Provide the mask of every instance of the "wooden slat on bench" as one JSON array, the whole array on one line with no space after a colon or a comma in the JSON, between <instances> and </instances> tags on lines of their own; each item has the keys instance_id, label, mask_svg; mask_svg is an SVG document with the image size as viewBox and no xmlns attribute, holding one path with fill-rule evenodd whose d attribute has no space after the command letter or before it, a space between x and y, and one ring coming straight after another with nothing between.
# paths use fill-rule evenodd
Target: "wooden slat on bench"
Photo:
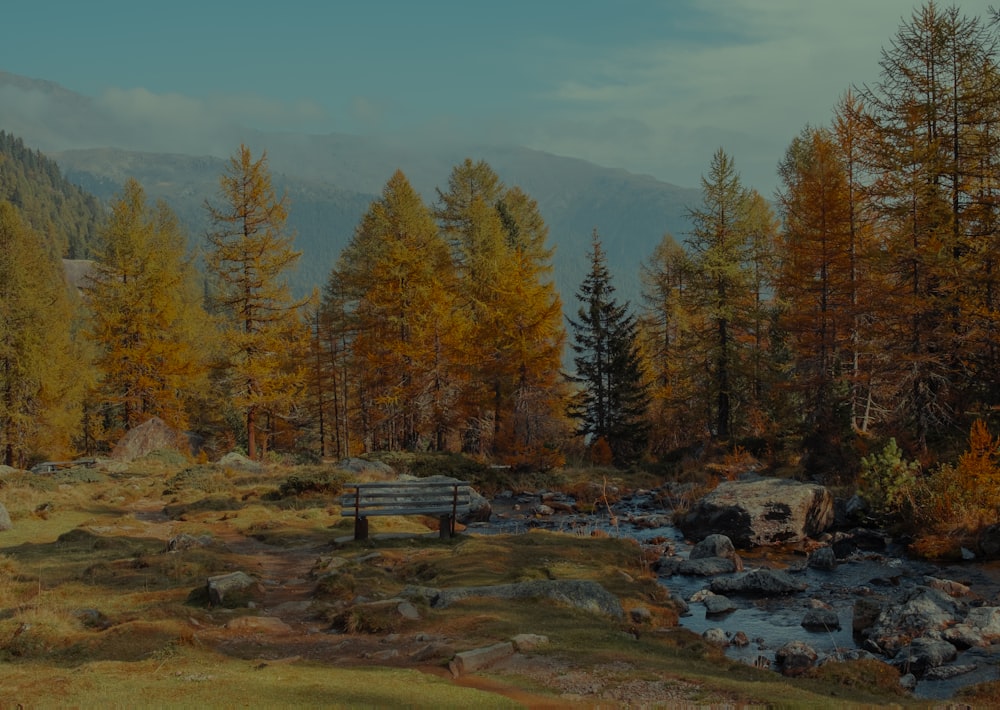
<instances>
[{"instance_id":1,"label":"wooden slat on bench","mask_svg":"<svg viewBox=\"0 0 1000 710\"><path fill-rule=\"evenodd\" d=\"M441 519L442 537L452 534L456 513L467 511L471 506L471 484L465 481L416 480L409 481L391 481L345 484L344 488L354 490L343 495L341 500L344 510L353 509L355 520L355 539L359 539L359 533L367 537L367 517L377 516L434 515Z\"/></svg>"}]
</instances>

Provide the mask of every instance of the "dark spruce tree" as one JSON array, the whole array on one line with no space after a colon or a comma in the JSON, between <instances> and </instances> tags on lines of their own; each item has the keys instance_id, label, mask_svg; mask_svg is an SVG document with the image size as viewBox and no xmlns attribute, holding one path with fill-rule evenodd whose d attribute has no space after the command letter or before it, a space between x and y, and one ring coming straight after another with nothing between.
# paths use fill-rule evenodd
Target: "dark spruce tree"
<instances>
[{"instance_id":1,"label":"dark spruce tree","mask_svg":"<svg viewBox=\"0 0 1000 710\"><path fill-rule=\"evenodd\" d=\"M592 238L591 268L576 294L580 305L576 319L568 319L573 332L575 374L570 378L583 387L570 405L569 415L580 421L576 431L592 445L603 439L610 449L613 463L618 466L626 466L639 460L647 448L649 429L646 413L650 396L643 374L638 350L636 320L629 312L628 303L620 305L616 302L611 277L596 229Z\"/></svg>"}]
</instances>

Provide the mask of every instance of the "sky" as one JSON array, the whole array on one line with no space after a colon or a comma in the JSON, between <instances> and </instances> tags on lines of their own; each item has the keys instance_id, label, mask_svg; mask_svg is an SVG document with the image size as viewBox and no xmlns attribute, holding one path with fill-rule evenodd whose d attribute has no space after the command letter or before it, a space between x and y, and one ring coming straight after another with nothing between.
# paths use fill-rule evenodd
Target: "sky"
<instances>
[{"instance_id":1,"label":"sky","mask_svg":"<svg viewBox=\"0 0 1000 710\"><path fill-rule=\"evenodd\" d=\"M12 0L0 16L0 71L53 82L90 97L122 120L155 129L164 151L229 154L204 141L215 130L235 122L258 130L369 135L419 142L453 139L486 144L515 144L648 175L685 187L697 187L719 147L731 156L745 184L768 194L777 185L776 167L790 141L807 125L829 124L835 103L849 88L878 81L880 52L920 4L909 0L370 0L260 1ZM956 2L966 15L987 18L991 0ZM13 102L24 98L0 93L0 130Z\"/></svg>"}]
</instances>

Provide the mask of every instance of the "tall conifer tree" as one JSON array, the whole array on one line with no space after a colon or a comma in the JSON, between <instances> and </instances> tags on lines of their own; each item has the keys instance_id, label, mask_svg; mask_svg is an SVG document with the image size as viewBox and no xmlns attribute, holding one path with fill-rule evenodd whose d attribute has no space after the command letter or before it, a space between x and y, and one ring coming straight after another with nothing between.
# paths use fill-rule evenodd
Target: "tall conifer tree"
<instances>
[{"instance_id":1,"label":"tall conifer tree","mask_svg":"<svg viewBox=\"0 0 1000 710\"><path fill-rule=\"evenodd\" d=\"M31 453L47 450L51 455L66 455L68 432L74 431L80 414L80 365L70 340L72 312L62 266L47 254L39 236L27 227L16 208L8 202L0 200L0 462L8 466L23 467Z\"/></svg>"},{"instance_id":2,"label":"tall conifer tree","mask_svg":"<svg viewBox=\"0 0 1000 710\"><path fill-rule=\"evenodd\" d=\"M302 364L308 351L308 329L300 317L299 309L308 301L292 299L287 280L288 272L296 263L300 255L293 247L293 237L286 229L287 210L284 197L278 199L273 188L266 153L254 160L248 147L243 144L220 179L219 205L205 202L213 228L207 235L209 246L206 260L209 271L215 278L214 302L223 321L222 330L225 351L222 369L230 401L242 419L248 457L258 458L258 444L267 445L267 418L287 415L303 382Z\"/></svg>"},{"instance_id":3,"label":"tall conifer tree","mask_svg":"<svg viewBox=\"0 0 1000 710\"><path fill-rule=\"evenodd\" d=\"M145 192L137 180L128 179L120 197L113 202L108 223L102 234L97 260L85 287L91 317L89 335L98 347L96 364L101 375L96 396L110 430L129 430L155 415L177 428L187 428L194 398L205 390L206 354L201 345L210 339L204 334L206 323L190 262L185 257L185 240L173 213L162 202L153 208L147 204Z\"/></svg>"},{"instance_id":4,"label":"tall conifer tree","mask_svg":"<svg viewBox=\"0 0 1000 710\"><path fill-rule=\"evenodd\" d=\"M649 402L649 393L642 369L638 344L636 319L629 312L628 304L619 304L614 295L615 291L598 233L595 229L592 236L591 267L576 295L580 305L576 320L570 319L576 372L572 379L583 387L570 408L570 415L579 421L577 433L586 437L591 446L602 440L610 447L613 461L619 465L627 465L638 461L646 451L649 427L646 415Z\"/></svg>"}]
</instances>

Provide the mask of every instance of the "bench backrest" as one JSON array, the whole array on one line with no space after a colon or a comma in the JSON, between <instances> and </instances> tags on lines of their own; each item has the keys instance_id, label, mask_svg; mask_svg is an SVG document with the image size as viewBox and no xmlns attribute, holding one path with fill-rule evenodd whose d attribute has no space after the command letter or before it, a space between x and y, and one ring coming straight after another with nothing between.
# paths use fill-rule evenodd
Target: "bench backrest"
<instances>
[{"instance_id":1,"label":"bench backrest","mask_svg":"<svg viewBox=\"0 0 1000 710\"><path fill-rule=\"evenodd\" d=\"M341 504L345 515L351 510L354 517L361 517L381 515L455 515L469 510L471 506L471 485L465 481L416 480L391 481L345 484L345 488L353 490L341 496Z\"/></svg>"}]
</instances>

